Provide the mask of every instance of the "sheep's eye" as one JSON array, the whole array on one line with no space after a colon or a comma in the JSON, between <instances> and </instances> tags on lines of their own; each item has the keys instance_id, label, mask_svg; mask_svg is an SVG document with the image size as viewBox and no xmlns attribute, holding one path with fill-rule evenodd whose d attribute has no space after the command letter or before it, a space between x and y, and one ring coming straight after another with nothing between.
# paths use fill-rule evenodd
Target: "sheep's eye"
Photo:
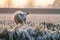
<instances>
[{"instance_id":1,"label":"sheep's eye","mask_svg":"<svg viewBox=\"0 0 60 40\"><path fill-rule=\"evenodd\" d=\"M23 14L18 14L21 15Z\"/></svg>"},{"instance_id":2,"label":"sheep's eye","mask_svg":"<svg viewBox=\"0 0 60 40\"><path fill-rule=\"evenodd\" d=\"M28 12L27 15L29 14Z\"/></svg>"}]
</instances>

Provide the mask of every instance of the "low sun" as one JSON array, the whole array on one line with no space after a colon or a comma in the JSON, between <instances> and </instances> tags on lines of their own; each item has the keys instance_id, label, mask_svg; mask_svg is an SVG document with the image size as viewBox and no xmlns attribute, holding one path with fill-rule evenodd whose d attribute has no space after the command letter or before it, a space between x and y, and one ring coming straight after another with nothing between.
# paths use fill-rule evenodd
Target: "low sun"
<instances>
[{"instance_id":1,"label":"low sun","mask_svg":"<svg viewBox=\"0 0 60 40\"><path fill-rule=\"evenodd\" d=\"M14 7L19 8L24 8L28 6L28 8L31 4L32 5L31 8L32 6L35 7L41 7L39 6L44 7L50 5L52 5L53 4L55 0L9 0L11 1L7 0L0 0L0 7L1 7L8 4L8 7L11 7L16 8ZM6 3L6 1L7 1L7 2Z\"/></svg>"},{"instance_id":2,"label":"low sun","mask_svg":"<svg viewBox=\"0 0 60 40\"><path fill-rule=\"evenodd\" d=\"M49 4L53 4L55 0L34 0L34 5L39 6L48 6Z\"/></svg>"},{"instance_id":3,"label":"low sun","mask_svg":"<svg viewBox=\"0 0 60 40\"><path fill-rule=\"evenodd\" d=\"M13 0L13 5L22 7L26 5L28 0Z\"/></svg>"},{"instance_id":4,"label":"low sun","mask_svg":"<svg viewBox=\"0 0 60 40\"><path fill-rule=\"evenodd\" d=\"M0 0L0 5L3 5L5 2L5 0Z\"/></svg>"}]
</instances>

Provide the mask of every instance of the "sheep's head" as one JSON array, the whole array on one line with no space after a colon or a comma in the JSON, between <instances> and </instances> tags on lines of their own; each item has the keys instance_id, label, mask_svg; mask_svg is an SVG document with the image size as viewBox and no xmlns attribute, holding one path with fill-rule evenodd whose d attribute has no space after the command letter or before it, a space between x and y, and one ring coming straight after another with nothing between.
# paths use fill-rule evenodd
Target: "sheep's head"
<instances>
[{"instance_id":1,"label":"sheep's head","mask_svg":"<svg viewBox=\"0 0 60 40\"><path fill-rule=\"evenodd\" d=\"M18 23L22 24L26 23L26 18L29 13L24 12L20 11L16 11L14 17L14 21L15 19L16 24L20 24Z\"/></svg>"}]
</instances>

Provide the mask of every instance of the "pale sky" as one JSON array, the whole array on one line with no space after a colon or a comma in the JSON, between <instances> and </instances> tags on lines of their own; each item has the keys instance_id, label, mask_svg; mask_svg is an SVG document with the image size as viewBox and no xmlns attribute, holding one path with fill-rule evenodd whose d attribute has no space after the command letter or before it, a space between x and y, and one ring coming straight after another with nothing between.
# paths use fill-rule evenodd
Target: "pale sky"
<instances>
[{"instance_id":1,"label":"pale sky","mask_svg":"<svg viewBox=\"0 0 60 40\"><path fill-rule=\"evenodd\" d=\"M48 7L52 7L53 3L54 5L55 0L0 0L0 8L31 8L29 7L34 8L41 8Z\"/></svg>"}]
</instances>

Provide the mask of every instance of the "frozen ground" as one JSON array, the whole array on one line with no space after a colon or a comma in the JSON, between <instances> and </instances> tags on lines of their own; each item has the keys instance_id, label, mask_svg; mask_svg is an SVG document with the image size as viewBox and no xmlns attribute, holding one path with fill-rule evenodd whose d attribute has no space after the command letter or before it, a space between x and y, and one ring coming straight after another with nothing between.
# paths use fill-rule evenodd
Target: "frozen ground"
<instances>
[{"instance_id":1,"label":"frozen ground","mask_svg":"<svg viewBox=\"0 0 60 40\"><path fill-rule=\"evenodd\" d=\"M15 23L13 19L13 14L0 14L0 38L1 38L1 40L4 40L5 39L4 37L8 37L8 38L6 38L8 40L8 38L9 38L9 40L13 40L13 38L16 40L60 40L59 38L60 38L60 33L59 30L56 29L55 31L58 31L58 32L55 32L51 34L51 31L48 32L49 31L44 29L45 25L40 25L40 23L42 23L42 22L46 22L46 26L48 25L50 27L48 24L50 23L50 24L52 23L53 24L52 27L57 26L57 24L59 24L58 27L60 27L60 14L58 15L56 14L53 15L53 14L30 14L27 16L27 25L28 25L28 27L26 27L27 30L24 31L24 30L23 31L20 30L20 31L19 30L16 30L13 32L13 31L7 31L7 30L5 30L7 28L7 29L11 29L15 27ZM31 27L34 28L34 29L28 29L29 26ZM13 35L18 38L14 38ZM8 37L8 35L5 34L9 34L9 37ZM18 34L16 35L15 32ZM36 28L36 30L34 30ZM22 35L21 33L23 33ZM29 33L31 33L30 35ZM21 35L20 37L19 35ZM40 31L40 30L42 30ZM44 31L45 30L45 32ZM41 31L43 31L41 32ZM37 33L35 34L35 33ZM27 34L25 35L25 34ZM51 36L51 35L53 35ZM56 37L56 36L58 36ZM35 39L35 38L37 38ZM46 34L45 33L46 33ZM5 36L6 35L6 36ZM40 35L40 36L39 35ZM58 35L59 35L59 36ZM21 39L20 39L21 38Z\"/></svg>"}]
</instances>

